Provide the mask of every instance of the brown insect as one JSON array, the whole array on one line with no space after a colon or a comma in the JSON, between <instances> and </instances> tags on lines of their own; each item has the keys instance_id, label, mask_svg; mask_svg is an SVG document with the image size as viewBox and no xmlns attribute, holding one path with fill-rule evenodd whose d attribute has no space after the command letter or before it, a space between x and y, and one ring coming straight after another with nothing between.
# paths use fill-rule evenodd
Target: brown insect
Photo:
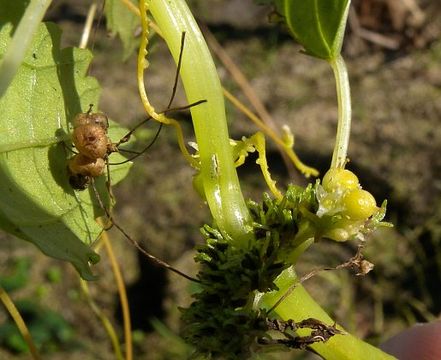
<instances>
[{"instance_id":1,"label":"brown insect","mask_svg":"<svg viewBox=\"0 0 441 360\"><path fill-rule=\"evenodd\" d=\"M73 122L74 127L72 137L72 141L78 152L71 158L68 161L69 183L74 189L83 190L91 185L97 201L111 225L110 227L115 226L138 250L155 263L180 275L190 280L198 282L198 280L191 277L151 254L142 248L139 243L132 238L114 219L110 212L106 207L95 185L95 178L104 174L106 167L108 179L107 184L109 194L111 195L110 186L110 177L108 157L114 152L120 152L119 145L128 142L132 134L140 125L140 124L130 131L116 143L112 142L108 135L108 119L106 115L102 113L92 113L92 104L89 109L86 113L81 113L76 116ZM133 157L118 164L131 160L145 152L155 141L159 134L160 127L153 140L140 152L129 151L136 154Z\"/></svg>"},{"instance_id":2,"label":"brown insect","mask_svg":"<svg viewBox=\"0 0 441 360\"><path fill-rule=\"evenodd\" d=\"M78 114L73 121L73 127L72 141L78 152L68 161L69 181L70 185L75 189L80 190L85 190L90 183L91 178L95 178L104 174L108 157L113 152L118 151L117 147L112 142L108 136L108 119L106 115L102 113L92 113L92 104L86 113Z\"/></svg>"},{"instance_id":3,"label":"brown insect","mask_svg":"<svg viewBox=\"0 0 441 360\"><path fill-rule=\"evenodd\" d=\"M162 122L151 142L140 151L131 151L119 148L120 145L126 143L130 140L132 134L141 126L152 118L149 117L138 124L116 143L112 142L108 135L109 122L107 116L102 113L92 113L93 104L91 104L89 110L85 113L81 113L76 116L73 121L73 128L72 141L78 152L68 162L69 182L72 187L77 190L83 190L87 188L93 178L103 175L106 167L108 179L107 185L110 192L110 178L109 165L119 165L128 162L145 153L154 143L157 139L162 128ZM161 112L165 114L169 112L176 111L185 110L205 102L207 100L200 100L182 107L170 108L176 94L177 86L184 48L185 38L185 32L182 32L181 45L173 89L167 108ZM110 154L120 151L126 152L134 154L131 158L117 163L109 163L108 159Z\"/></svg>"},{"instance_id":4,"label":"brown insect","mask_svg":"<svg viewBox=\"0 0 441 360\"><path fill-rule=\"evenodd\" d=\"M87 112L78 114L73 121L72 141L77 151L68 161L67 165L69 177L69 182L73 189L78 190L85 190L90 184L101 208L104 212L111 225L116 227L133 245L147 257L157 264L193 281L199 282L199 281L174 268L170 265L144 250L138 243L129 236L121 226L116 223L109 210L106 208L96 187L94 179L104 174L107 168L107 188L108 192L112 197L111 190L109 165L118 165L132 160L146 152L154 143L158 137L162 127L162 122L151 142L140 151L131 151L119 148L120 145L126 143L130 140L132 134L142 125L151 119L150 117L142 121L117 142L112 142L108 135L109 122L108 117L104 114L99 112L95 113L92 112L93 105L91 104ZM202 103L207 100L201 100L185 106L174 108L170 108L176 93L177 85L182 59L183 50L185 38L185 33L183 33L181 39L181 46L175 81L171 97L166 110L161 113L188 109ZM135 155L130 158L118 163L109 163L109 157L113 152L126 151Z\"/></svg>"}]
</instances>

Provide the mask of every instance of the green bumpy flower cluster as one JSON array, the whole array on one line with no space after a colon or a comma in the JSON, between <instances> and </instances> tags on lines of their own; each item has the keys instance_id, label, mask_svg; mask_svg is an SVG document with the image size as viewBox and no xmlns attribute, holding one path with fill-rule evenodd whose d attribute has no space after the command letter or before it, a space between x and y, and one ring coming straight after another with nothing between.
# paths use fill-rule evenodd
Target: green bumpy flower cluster
<instances>
[{"instance_id":1,"label":"green bumpy flower cluster","mask_svg":"<svg viewBox=\"0 0 441 360\"><path fill-rule=\"evenodd\" d=\"M206 358L242 359L248 356L251 348L257 348L256 338L263 337L267 330L265 326L265 311L257 307L256 294L278 289L273 282L282 271L295 264L298 257L311 243L325 237L340 241L365 233L380 225L384 212L384 205L380 210L371 200L361 201L365 193L359 188L358 179L347 172L335 175L335 170L326 174L321 186L319 181L304 188L291 184L281 200L271 199L266 193L261 204L249 201L248 208L253 219L254 239L246 249L235 246L231 238L217 229L205 225L202 230L206 243L198 248L196 259L202 266L199 273L200 289L193 296L195 300L188 308L182 309L184 325L183 335L186 340L195 347L197 353ZM340 234L346 230L345 236Z\"/></svg>"},{"instance_id":2,"label":"green bumpy flower cluster","mask_svg":"<svg viewBox=\"0 0 441 360\"><path fill-rule=\"evenodd\" d=\"M253 218L255 239L246 250L235 246L231 238L206 224L201 230L206 240L206 244L199 247L196 259L202 266L198 276L200 283L200 291L193 295L195 300L188 309L182 309L184 322L183 337L205 358L243 359L249 355L250 347L257 339L266 333L264 313L256 307L254 299L257 292L265 292L276 289L274 281L279 274L292 264L286 261L286 253L292 250L303 216L300 208L314 209L317 204L312 185L306 189L291 185L282 201L273 200L265 193L262 205L249 201L248 207Z\"/></svg>"}]
</instances>

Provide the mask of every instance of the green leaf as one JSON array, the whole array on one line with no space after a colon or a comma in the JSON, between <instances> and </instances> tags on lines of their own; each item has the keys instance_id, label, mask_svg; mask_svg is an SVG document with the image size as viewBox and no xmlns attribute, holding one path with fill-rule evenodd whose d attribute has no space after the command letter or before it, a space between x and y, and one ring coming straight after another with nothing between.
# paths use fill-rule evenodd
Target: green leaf
<instances>
[{"instance_id":1,"label":"green leaf","mask_svg":"<svg viewBox=\"0 0 441 360\"><path fill-rule=\"evenodd\" d=\"M70 123L77 113L86 111L90 104L98 104L99 88L96 80L86 75L91 56L90 51L71 48L60 49L60 29L54 24L41 24L12 83L0 101L0 170L1 189L0 194L0 227L6 231L35 244L46 254L55 258L71 262L84 279L94 279L88 264L99 262L99 256L90 249L90 245L97 237L102 230L94 220L103 213L97 205L92 188L82 192L74 191L68 183L67 161L71 154L66 148L66 144L70 144ZM0 59L9 45L12 26L9 22L0 29ZM128 164L111 172L112 184L124 177L128 170ZM97 178L97 187L104 201L109 202L105 186L105 177ZM111 135L115 133L125 133L123 129L114 129L113 123ZM117 157L111 161L120 161Z\"/></svg>"},{"instance_id":2,"label":"green leaf","mask_svg":"<svg viewBox=\"0 0 441 360\"><path fill-rule=\"evenodd\" d=\"M140 20L137 15L128 9L121 0L107 0L105 3L105 13L107 21L107 28L115 35L119 35L123 45L123 60L126 60L134 51L140 42L135 38L136 28L140 26ZM136 1L132 1L132 2L137 9Z\"/></svg>"},{"instance_id":3,"label":"green leaf","mask_svg":"<svg viewBox=\"0 0 441 360\"><path fill-rule=\"evenodd\" d=\"M306 53L312 56L328 60L335 59L340 53L342 45L350 3L350 0L288 0L280 1L276 1L277 9L282 12L288 26L296 40L304 47Z\"/></svg>"}]
</instances>

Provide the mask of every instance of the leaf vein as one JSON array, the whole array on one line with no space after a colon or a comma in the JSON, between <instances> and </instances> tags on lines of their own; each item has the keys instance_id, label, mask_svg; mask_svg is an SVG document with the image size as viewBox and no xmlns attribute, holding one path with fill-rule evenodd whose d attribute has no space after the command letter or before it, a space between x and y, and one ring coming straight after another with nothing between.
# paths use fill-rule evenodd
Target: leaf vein
<instances>
[{"instance_id":1,"label":"leaf vein","mask_svg":"<svg viewBox=\"0 0 441 360\"><path fill-rule=\"evenodd\" d=\"M331 49L328 44L325 36L323 30L321 23L320 15L318 7L318 1L320 0L313 0L314 14L316 20L317 28L319 34L326 49L329 55L330 53L331 55ZM330 0L325 0L328 1Z\"/></svg>"}]
</instances>

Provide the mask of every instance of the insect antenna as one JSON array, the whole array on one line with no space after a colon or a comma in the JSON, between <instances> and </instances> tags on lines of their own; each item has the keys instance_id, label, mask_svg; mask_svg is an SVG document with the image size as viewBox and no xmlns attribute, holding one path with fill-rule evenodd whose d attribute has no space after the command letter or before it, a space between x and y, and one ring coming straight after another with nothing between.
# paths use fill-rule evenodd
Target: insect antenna
<instances>
[{"instance_id":1,"label":"insect antenna","mask_svg":"<svg viewBox=\"0 0 441 360\"><path fill-rule=\"evenodd\" d=\"M163 124L161 122L153 138L147 146L139 152L138 153L137 151L135 155L130 158L120 162L113 163L109 163L109 165L121 165L131 161L135 159L143 154L155 143L158 138L162 128ZM128 150L127 152L131 152L135 153L136 152ZM127 150L121 149L118 150L121 151L125 151Z\"/></svg>"},{"instance_id":2,"label":"insect antenna","mask_svg":"<svg viewBox=\"0 0 441 360\"><path fill-rule=\"evenodd\" d=\"M183 51L184 51L185 39L186 34L184 30L181 36L180 52L179 54L177 66L177 70L175 74L174 85L172 90L172 94L170 98L169 102L167 106L167 110L171 105L175 97L177 89L177 85L178 83L180 70L182 65Z\"/></svg>"},{"instance_id":3,"label":"insect antenna","mask_svg":"<svg viewBox=\"0 0 441 360\"><path fill-rule=\"evenodd\" d=\"M95 196L101 209L103 210L106 216L112 225L107 229L109 229L113 226L118 229L129 242L134 246L144 255L149 259L159 266L171 271L189 280L195 282L200 283L200 280L194 278L175 268L166 262L149 253L123 229L114 219L107 208L105 207L100 195L96 187L94 178L91 178L91 185Z\"/></svg>"},{"instance_id":4,"label":"insect antenna","mask_svg":"<svg viewBox=\"0 0 441 360\"><path fill-rule=\"evenodd\" d=\"M153 138L149 144L144 147L141 151L137 151L122 149L118 149L118 151L123 152L132 153L136 155L123 161L114 163L114 162L108 164L111 165L119 165L124 164L133 160L142 155L151 148L158 138L163 126L161 122ZM160 113L166 113L174 111L178 111L188 109L192 107L206 102L206 100L200 100L195 102L181 107L177 107L166 110ZM146 120L138 124L138 125L134 128L123 138L116 144L116 147L125 142L129 140L125 138L129 135L129 136L148 120Z\"/></svg>"},{"instance_id":5,"label":"insect antenna","mask_svg":"<svg viewBox=\"0 0 441 360\"><path fill-rule=\"evenodd\" d=\"M185 110L198 105L207 101L208 100L200 100L184 106L171 108L171 106L174 100L176 95L179 78L180 71L182 64L183 55L185 43L185 37L186 33L182 31L180 49L178 60L177 67L175 74L174 83L170 99L167 106L165 110L160 112L159 114L166 114L173 111L178 111ZM163 126L161 122L154 137L150 143L133 157L118 163L111 163L111 165L120 165L128 162L133 160L138 157L144 153L155 143L158 138ZM148 116L148 118L140 122L114 145L118 148L122 144L128 142L132 134L141 126L153 118ZM123 149L119 149L120 151L124 151Z\"/></svg>"},{"instance_id":6,"label":"insect antenna","mask_svg":"<svg viewBox=\"0 0 441 360\"><path fill-rule=\"evenodd\" d=\"M122 152L132 154L137 154L135 155L142 153L139 151L137 151L125 149L119 149L119 152ZM114 165L113 163L112 165Z\"/></svg>"},{"instance_id":7,"label":"insect antenna","mask_svg":"<svg viewBox=\"0 0 441 360\"><path fill-rule=\"evenodd\" d=\"M174 83L172 90L172 93L165 111L160 113L165 113L169 110L172 103L176 95L179 76L180 70L182 65L182 61L185 42L185 37L186 33L182 31L180 49L178 60L177 67L175 74ZM117 143L117 146L129 140L134 131L144 124L153 118L150 116L137 125ZM162 128L162 124L161 122L158 132L160 132ZM157 134L154 140L156 140L159 134ZM148 146L149 147L152 145Z\"/></svg>"}]
</instances>

